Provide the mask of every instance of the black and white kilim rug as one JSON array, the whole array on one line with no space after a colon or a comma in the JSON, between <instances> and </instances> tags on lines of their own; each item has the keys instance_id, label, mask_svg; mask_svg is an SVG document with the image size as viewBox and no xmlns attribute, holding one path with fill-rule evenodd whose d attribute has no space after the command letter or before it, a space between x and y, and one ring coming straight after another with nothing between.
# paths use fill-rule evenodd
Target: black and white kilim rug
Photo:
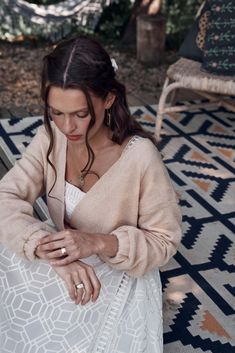
<instances>
[{"instance_id":1,"label":"black and white kilim rug","mask_svg":"<svg viewBox=\"0 0 235 353\"><path fill-rule=\"evenodd\" d=\"M183 216L183 239L178 251L174 257L161 271L163 286L164 310L164 353L188 353L195 352L230 353L235 352L235 249L234 245L235 235L235 115L222 108L210 108L206 110L195 110L191 112L175 113L165 119L163 126L163 138L159 146L176 190L180 197ZM1 146L7 159L13 161L21 156L22 152L34 136L37 129L42 123L41 117L33 117L21 119L17 118L9 120L3 120L1 127ZM146 129L153 132L156 115L156 106L142 106L132 108L132 112ZM23 310L29 310L32 306L29 298L23 307L19 307L19 318ZM9 352L21 352L15 350L16 344L9 336ZM13 306L17 305L17 299L21 293L12 292L11 302ZM19 332L18 339L23 340L23 333ZM28 352L34 352L29 348ZM30 321L25 322L30 325Z\"/></svg>"}]
</instances>

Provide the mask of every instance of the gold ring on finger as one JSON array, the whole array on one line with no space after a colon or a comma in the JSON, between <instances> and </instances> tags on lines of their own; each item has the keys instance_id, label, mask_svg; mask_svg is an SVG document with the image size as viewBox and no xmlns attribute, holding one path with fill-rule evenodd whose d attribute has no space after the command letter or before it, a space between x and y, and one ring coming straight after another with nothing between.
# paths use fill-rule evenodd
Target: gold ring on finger
<instances>
[{"instance_id":1,"label":"gold ring on finger","mask_svg":"<svg viewBox=\"0 0 235 353\"><path fill-rule=\"evenodd\" d=\"M75 284L75 288L78 289L83 289L84 288L84 284L82 283L77 283L79 284Z\"/></svg>"}]
</instances>

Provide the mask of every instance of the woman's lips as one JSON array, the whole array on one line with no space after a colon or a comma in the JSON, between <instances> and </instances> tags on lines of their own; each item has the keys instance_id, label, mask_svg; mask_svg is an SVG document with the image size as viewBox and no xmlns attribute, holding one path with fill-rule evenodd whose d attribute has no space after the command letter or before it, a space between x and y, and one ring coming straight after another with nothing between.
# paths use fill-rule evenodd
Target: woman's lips
<instances>
[{"instance_id":1,"label":"woman's lips","mask_svg":"<svg viewBox=\"0 0 235 353\"><path fill-rule=\"evenodd\" d=\"M79 140L82 136L83 135L66 135L67 139L72 140L70 141L75 141Z\"/></svg>"}]
</instances>

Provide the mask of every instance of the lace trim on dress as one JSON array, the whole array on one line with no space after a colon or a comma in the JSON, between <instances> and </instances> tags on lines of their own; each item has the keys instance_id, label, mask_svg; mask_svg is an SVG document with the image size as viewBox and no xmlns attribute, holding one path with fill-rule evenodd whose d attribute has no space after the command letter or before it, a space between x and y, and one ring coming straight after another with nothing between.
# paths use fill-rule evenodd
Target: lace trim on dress
<instances>
[{"instance_id":1,"label":"lace trim on dress","mask_svg":"<svg viewBox=\"0 0 235 353\"><path fill-rule=\"evenodd\" d=\"M114 331L116 325L121 315L131 288L133 281L128 275L124 272L115 297L113 302L106 316L103 321L103 325L100 326L100 332L97 332L97 337L95 347L91 347L91 350L89 350L89 353L108 353L112 352L109 349L111 342L110 340Z\"/></svg>"},{"instance_id":2,"label":"lace trim on dress","mask_svg":"<svg viewBox=\"0 0 235 353\"><path fill-rule=\"evenodd\" d=\"M122 153L122 154L128 149L135 144L135 142L141 139L142 139L142 137L138 135L134 135L129 141L125 147Z\"/></svg>"}]
</instances>

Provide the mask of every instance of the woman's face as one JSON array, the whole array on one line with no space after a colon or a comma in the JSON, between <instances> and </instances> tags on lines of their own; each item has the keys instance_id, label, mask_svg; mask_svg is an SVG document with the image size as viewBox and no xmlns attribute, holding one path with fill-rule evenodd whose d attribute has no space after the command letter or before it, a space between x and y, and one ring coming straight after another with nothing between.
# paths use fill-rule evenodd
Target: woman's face
<instances>
[{"instance_id":1,"label":"woman's face","mask_svg":"<svg viewBox=\"0 0 235 353\"><path fill-rule=\"evenodd\" d=\"M82 90L76 89L63 89L59 87L52 86L49 91L48 100L49 112L52 119L57 127L70 141L80 143L85 142L85 137L91 117L88 107L86 97ZM105 126L104 123L105 110L110 108L115 98L113 94L109 93L106 99L103 100L91 93L91 98L96 116L96 120L95 125L93 125L89 132L89 140L93 138L97 133L101 133Z\"/></svg>"}]
</instances>

